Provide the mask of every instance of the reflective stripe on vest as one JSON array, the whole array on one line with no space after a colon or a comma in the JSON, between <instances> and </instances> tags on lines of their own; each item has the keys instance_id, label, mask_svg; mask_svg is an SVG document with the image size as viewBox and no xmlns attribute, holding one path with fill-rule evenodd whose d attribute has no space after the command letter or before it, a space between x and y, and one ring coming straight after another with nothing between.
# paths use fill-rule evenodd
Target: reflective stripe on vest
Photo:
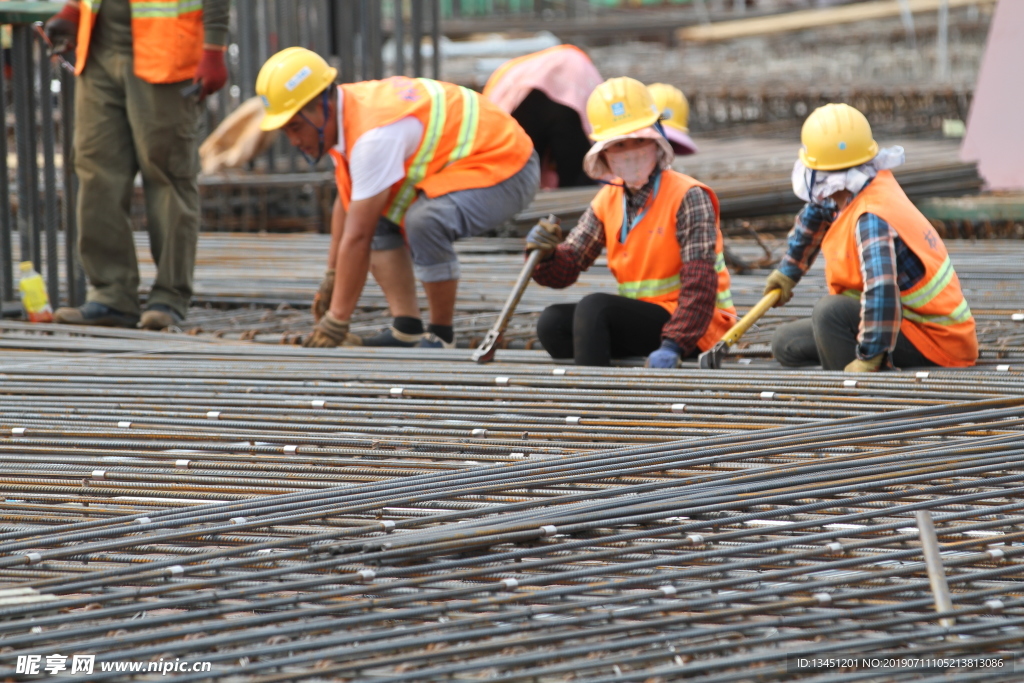
<instances>
[{"instance_id":1,"label":"reflective stripe on vest","mask_svg":"<svg viewBox=\"0 0 1024 683\"><path fill-rule=\"evenodd\" d=\"M618 283L618 293L622 296L634 299L646 298L650 298L667 294L677 291L681 288L679 277L678 275L667 278Z\"/></svg>"},{"instance_id":2,"label":"reflective stripe on vest","mask_svg":"<svg viewBox=\"0 0 1024 683\"><path fill-rule=\"evenodd\" d=\"M716 308L727 310L734 308L733 300L730 287L716 293ZM726 263L724 253L719 253L716 255L715 268L716 276L720 276L722 272L726 272Z\"/></svg>"},{"instance_id":3,"label":"reflective stripe on vest","mask_svg":"<svg viewBox=\"0 0 1024 683\"><path fill-rule=\"evenodd\" d=\"M434 158L447 120L447 109L446 94L442 86L435 80L420 78L416 79L425 89L430 99L430 112L424 131L424 137L398 192L385 212L385 216L394 223L402 224L406 212L416 197L416 185L423 181ZM457 143L451 153L446 166L468 156L473 149L476 139L479 120L479 103L474 92L460 86L459 90L462 100L462 119Z\"/></svg>"},{"instance_id":4,"label":"reflective stripe on vest","mask_svg":"<svg viewBox=\"0 0 1024 683\"><path fill-rule=\"evenodd\" d=\"M203 10L203 0L135 0L131 5L132 18L176 18L187 13ZM94 6L100 4L96 2Z\"/></svg>"},{"instance_id":5,"label":"reflective stripe on vest","mask_svg":"<svg viewBox=\"0 0 1024 683\"><path fill-rule=\"evenodd\" d=\"M965 298L956 307L950 315L925 315L917 313L912 309L920 309L927 305L947 287L956 273L948 255L934 276L921 288L908 294L901 294L902 316L908 320L920 323L930 323L947 326L967 322L973 315ZM845 290L842 294L860 299L862 292L855 290Z\"/></svg>"}]
</instances>

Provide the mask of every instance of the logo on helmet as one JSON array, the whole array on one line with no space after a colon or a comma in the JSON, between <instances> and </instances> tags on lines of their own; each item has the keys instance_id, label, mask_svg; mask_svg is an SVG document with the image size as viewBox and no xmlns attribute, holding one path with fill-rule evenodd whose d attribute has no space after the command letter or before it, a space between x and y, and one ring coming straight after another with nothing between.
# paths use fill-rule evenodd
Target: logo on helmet
<instances>
[{"instance_id":1,"label":"logo on helmet","mask_svg":"<svg viewBox=\"0 0 1024 683\"><path fill-rule=\"evenodd\" d=\"M304 66L290 79L285 83L285 87L289 92L293 91L305 80L313 73L309 66Z\"/></svg>"},{"instance_id":2,"label":"logo on helmet","mask_svg":"<svg viewBox=\"0 0 1024 683\"><path fill-rule=\"evenodd\" d=\"M611 104L611 111L613 116L617 118L625 115L625 107L623 102L619 101Z\"/></svg>"}]
</instances>

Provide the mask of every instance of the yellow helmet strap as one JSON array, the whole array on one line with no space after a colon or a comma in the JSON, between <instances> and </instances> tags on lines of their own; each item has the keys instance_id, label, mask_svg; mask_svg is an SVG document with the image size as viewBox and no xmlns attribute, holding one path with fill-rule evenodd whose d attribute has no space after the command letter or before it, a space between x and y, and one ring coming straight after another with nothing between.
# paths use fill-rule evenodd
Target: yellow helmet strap
<instances>
[{"instance_id":1,"label":"yellow helmet strap","mask_svg":"<svg viewBox=\"0 0 1024 683\"><path fill-rule=\"evenodd\" d=\"M311 157L301 150L299 150L302 155L311 166L315 166L322 158L325 152L325 137L324 133L327 126L330 106L330 99L335 89L336 85L331 85L322 92L320 96L322 109L323 123L319 126L313 123L305 114L303 110L299 110L298 114L305 122L316 130L318 134L318 152L315 158Z\"/></svg>"}]
</instances>

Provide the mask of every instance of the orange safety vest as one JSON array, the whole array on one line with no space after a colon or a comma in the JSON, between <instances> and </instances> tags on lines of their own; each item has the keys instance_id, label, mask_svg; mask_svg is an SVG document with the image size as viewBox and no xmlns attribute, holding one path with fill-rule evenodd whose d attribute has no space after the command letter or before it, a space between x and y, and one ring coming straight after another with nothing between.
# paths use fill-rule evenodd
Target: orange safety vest
<instances>
[{"instance_id":1,"label":"orange safety vest","mask_svg":"<svg viewBox=\"0 0 1024 683\"><path fill-rule=\"evenodd\" d=\"M978 346L974 320L943 242L929 222L910 201L890 171L882 171L839 215L826 234L820 249L826 260L826 280L831 294L843 294L860 297L864 286L856 235L858 219L865 213L871 213L886 221L923 264L926 272L917 285L900 293L902 308L901 332L925 357L943 367L965 367L973 365L978 357Z\"/></svg>"},{"instance_id":2,"label":"orange safety vest","mask_svg":"<svg viewBox=\"0 0 1024 683\"><path fill-rule=\"evenodd\" d=\"M201 58L204 39L202 0L130 0L134 74L141 79L152 84L174 83L192 79ZM82 0L76 52L76 74L81 74L86 65L91 37L102 0Z\"/></svg>"},{"instance_id":3,"label":"orange safety vest","mask_svg":"<svg viewBox=\"0 0 1024 683\"><path fill-rule=\"evenodd\" d=\"M405 214L420 190L431 198L457 191L494 186L512 176L524 167L533 152L532 141L514 119L477 93L461 86L422 78L393 77L382 80L339 85L343 94L342 117L346 155L330 149L334 162L339 195L346 211L349 207L352 186L347 157L360 137L371 129L386 126L408 116L415 116L423 125L425 133L418 149L405 163L406 177L393 185L383 215L394 223L404 225Z\"/></svg>"},{"instance_id":4,"label":"orange safety vest","mask_svg":"<svg viewBox=\"0 0 1024 683\"><path fill-rule=\"evenodd\" d=\"M737 321L730 288L730 276L725 264L723 240L718 224L719 202L714 192L699 181L670 169L661 172L656 190L649 201L650 205L629 233L624 243L619 240L623 223L624 188L616 185L606 185L598 193L590 205L604 226L606 247L608 251L608 265L619 284L619 295L658 304L671 313L676 310L681 287L680 276L682 268L681 250L677 237L676 217L680 206L687 192L694 187L700 187L708 194L714 207L716 224L715 269L717 276L716 309L706 331L697 344L701 351L711 348Z\"/></svg>"}]
</instances>

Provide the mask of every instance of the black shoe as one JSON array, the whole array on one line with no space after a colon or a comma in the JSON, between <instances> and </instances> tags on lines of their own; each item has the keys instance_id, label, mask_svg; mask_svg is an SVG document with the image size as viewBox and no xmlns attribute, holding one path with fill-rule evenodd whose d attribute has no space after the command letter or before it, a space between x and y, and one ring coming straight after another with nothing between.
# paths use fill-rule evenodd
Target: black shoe
<instances>
[{"instance_id":1,"label":"black shoe","mask_svg":"<svg viewBox=\"0 0 1024 683\"><path fill-rule=\"evenodd\" d=\"M402 333L393 326L389 326L376 335L363 339L363 346L394 347L414 347L424 338L424 333L414 334Z\"/></svg>"},{"instance_id":2,"label":"black shoe","mask_svg":"<svg viewBox=\"0 0 1024 683\"><path fill-rule=\"evenodd\" d=\"M57 310L54 315L54 322L63 324L80 325L90 325L112 327L135 328L139 322L139 317L132 314L127 314L95 301L91 301L79 307L64 307Z\"/></svg>"}]
</instances>

